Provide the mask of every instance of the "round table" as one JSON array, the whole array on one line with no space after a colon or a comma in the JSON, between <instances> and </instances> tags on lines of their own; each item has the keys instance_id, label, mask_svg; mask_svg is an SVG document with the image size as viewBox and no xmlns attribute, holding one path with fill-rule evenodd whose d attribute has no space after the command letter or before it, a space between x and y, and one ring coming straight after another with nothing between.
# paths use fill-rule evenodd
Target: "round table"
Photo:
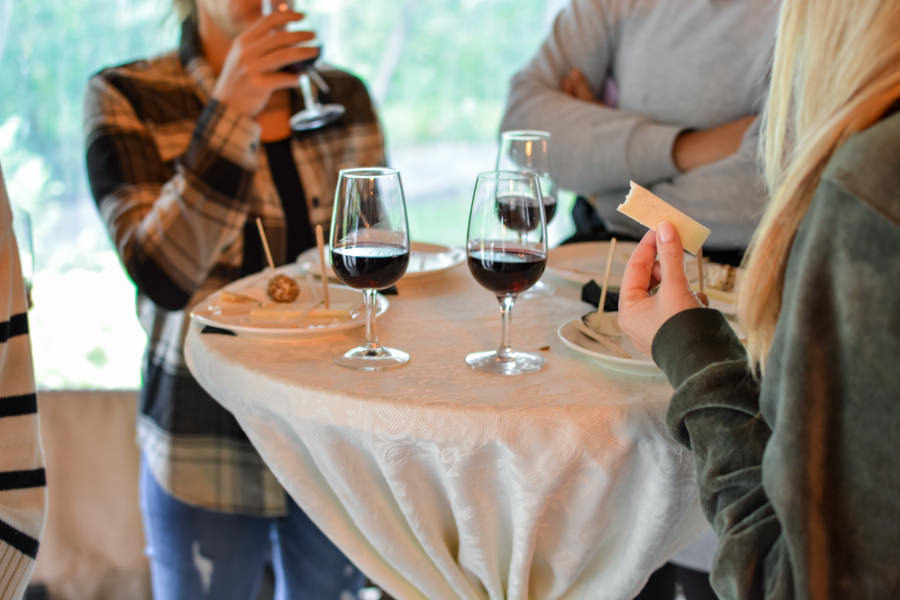
<instances>
[{"instance_id":1,"label":"round table","mask_svg":"<svg viewBox=\"0 0 900 600\"><path fill-rule=\"evenodd\" d=\"M467 352L497 347L501 320L496 298L475 283L464 265L425 277L405 278L377 325L382 342L411 352L411 361L402 368L376 373L351 371L333 364L333 356L362 341L362 328L321 337L301 337L286 341L201 333L193 323L184 348L189 367L202 386L234 415L285 489L331 539L379 585L399 599L625 599L637 594L651 572L708 527L698 506L692 458L666 432L664 416L671 389L664 379L633 376L605 370L592 359L566 347L556 335L558 325L588 310L575 283L544 275L556 289L555 295L518 300L512 315L513 348L542 352L547 362L539 373L515 376L490 375L472 370L462 361Z\"/></svg>"}]
</instances>

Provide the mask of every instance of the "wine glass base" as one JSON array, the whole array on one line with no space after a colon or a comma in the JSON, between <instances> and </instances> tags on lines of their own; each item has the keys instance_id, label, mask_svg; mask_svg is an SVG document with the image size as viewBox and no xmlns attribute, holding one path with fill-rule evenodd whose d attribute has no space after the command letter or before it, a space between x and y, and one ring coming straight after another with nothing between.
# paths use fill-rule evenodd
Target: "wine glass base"
<instances>
[{"instance_id":1,"label":"wine glass base","mask_svg":"<svg viewBox=\"0 0 900 600\"><path fill-rule=\"evenodd\" d=\"M511 375L534 372L540 370L545 362L543 357L537 354L517 351L511 351L505 357L501 358L496 351L482 351L468 354L464 360L471 368L492 374Z\"/></svg>"},{"instance_id":2,"label":"wine glass base","mask_svg":"<svg viewBox=\"0 0 900 600\"><path fill-rule=\"evenodd\" d=\"M349 350L343 354L335 357L334 362L341 366L353 369L371 371L378 371L402 366L409 361L409 354L401 350L381 346L375 349L365 346L359 346Z\"/></svg>"},{"instance_id":3,"label":"wine glass base","mask_svg":"<svg viewBox=\"0 0 900 600\"><path fill-rule=\"evenodd\" d=\"M291 117L290 122L291 128L296 131L303 131L315 129L322 127L334 121L339 118L345 113L345 109L342 105L336 104L326 104L322 105L317 105L298 112Z\"/></svg>"}]
</instances>

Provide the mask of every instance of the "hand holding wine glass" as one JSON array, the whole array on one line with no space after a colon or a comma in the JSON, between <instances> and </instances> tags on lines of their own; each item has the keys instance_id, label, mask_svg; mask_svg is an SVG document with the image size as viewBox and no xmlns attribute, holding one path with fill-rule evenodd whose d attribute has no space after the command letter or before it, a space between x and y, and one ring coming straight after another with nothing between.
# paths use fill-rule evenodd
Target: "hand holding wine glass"
<instances>
[{"instance_id":1,"label":"hand holding wine glass","mask_svg":"<svg viewBox=\"0 0 900 600\"><path fill-rule=\"evenodd\" d=\"M349 286L364 290L366 314L366 341L364 345L353 348L334 359L337 364L350 368L375 371L402 365L409 360L408 352L381 346L375 333L375 308L377 291L391 286L403 276L408 266L410 245L405 201L399 172L391 168L373 168L342 169L338 178L332 222L330 247L332 266L339 279Z\"/></svg>"},{"instance_id":2,"label":"hand holding wine glass","mask_svg":"<svg viewBox=\"0 0 900 600\"><path fill-rule=\"evenodd\" d=\"M511 312L518 294L528 289L536 283L544 271L547 253L545 216L543 212L539 179L533 172L492 171L479 174L474 191L469 220L467 238L467 253L469 269L478 283L496 295L501 307L502 325L501 343L496 351L482 351L469 354L465 360L473 368L492 373L509 375L539 370L545 361L539 354L511 350L510 341Z\"/></svg>"},{"instance_id":3,"label":"hand holding wine glass","mask_svg":"<svg viewBox=\"0 0 900 600\"><path fill-rule=\"evenodd\" d=\"M283 70L295 74L304 103L304 109L292 115L290 120L291 128L297 131L302 131L319 128L332 122L341 117L346 110L343 106L335 103L321 104L313 90L311 78L315 79L317 86L324 91L329 91L326 83L315 69L314 64L320 58L322 51L322 44L317 39L315 44L307 44L302 47L315 52L304 59L285 66ZM277 13L298 15L300 11L294 12L298 7L300 0L262 0L261 11L264 16ZM307 38L306 42L315 38Z\"/></svg>"},{"instance_id":4,"label":"hand holding wine glass","mask_svg":"<svg viewBox=\"0 0 900 600\"><path fill-rule=\"evenodd\" d=\"M300 45L315 38L314 33L307 31L288 31L284 29L287 24L303 16L290 10L269 15L251 24L233 40L215 85L212 96L233 110L252 118L256 117L264 108L275 91L296 86L296 75L280 71L288 65L313 59L319 54L317 49Z\"/></svg>"}]
</instances>

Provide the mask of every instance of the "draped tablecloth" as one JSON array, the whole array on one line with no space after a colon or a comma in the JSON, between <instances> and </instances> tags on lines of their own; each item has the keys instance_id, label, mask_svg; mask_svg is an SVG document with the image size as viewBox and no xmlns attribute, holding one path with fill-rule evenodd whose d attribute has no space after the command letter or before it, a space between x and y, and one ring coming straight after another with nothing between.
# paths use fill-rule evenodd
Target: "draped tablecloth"
<instances>
[{"instance_id":1,"label":"draped tablecloth","mask_svg":"<svg viewBox=\"0 0 900 600\"><path fill-rule=\"evenodd\" d=\"M498 346L501 321L497 299L474 282L464 266L426 277L404 279L377 324L382 343L410 351L411 361L402 368L377 373L357 372L333 364L333 356L362 341L363 328L321 337L276 341L203 333L193 324L184 347L190 369L205 389L235 415L248 436L288 492L329 537L378 584L400 599L632 599L651 572L707 527L698 504L691 456L668 435L663 419L671 389L664 380L615 373L563 345L556 335L557 326L590 308L579 300L576 284L551 278L556 295L518 300L512 319L513 348L544 353L547 363L539 373L515 376L488 375L471 369L462 361L466 353Z\"/></svg>"}]
</instances>

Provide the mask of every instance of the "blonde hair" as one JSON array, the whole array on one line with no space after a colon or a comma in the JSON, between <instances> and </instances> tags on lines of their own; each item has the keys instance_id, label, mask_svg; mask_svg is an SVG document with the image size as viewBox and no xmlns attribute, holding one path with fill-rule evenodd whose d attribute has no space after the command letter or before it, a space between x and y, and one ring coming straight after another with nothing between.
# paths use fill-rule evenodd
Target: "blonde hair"
<instances>
[{"instance_id":1,"label":"blonde hair","mask_svg":"<svg viewBox=\"0 0 900 600\"><path fill-rule=\"evenodd\" d=\"M791 245L827 163L837 148L853 133L864 129L875 123L900 95L900 0L809 0L799 1L785 0L781 6L775 49L770 92L763 118L761 148L765 176L771 195L771 200L748 249L744 280L754 284L742 286L739 302L740 321L746 333L749 359L754 371L763 369L773 338L780 309L787 261Z\"/></svg>"},{"instance_id":2,"label":"blonde hair","mask_svg":"<svg viewBox=\"0 0 900 600\"><path fill-rule=\"evenodd\" d=\"M190 16L194 15L196 11L196 0L173 0L173 5L180 22L181 21Z\"/></svg>"}]
</instances>

